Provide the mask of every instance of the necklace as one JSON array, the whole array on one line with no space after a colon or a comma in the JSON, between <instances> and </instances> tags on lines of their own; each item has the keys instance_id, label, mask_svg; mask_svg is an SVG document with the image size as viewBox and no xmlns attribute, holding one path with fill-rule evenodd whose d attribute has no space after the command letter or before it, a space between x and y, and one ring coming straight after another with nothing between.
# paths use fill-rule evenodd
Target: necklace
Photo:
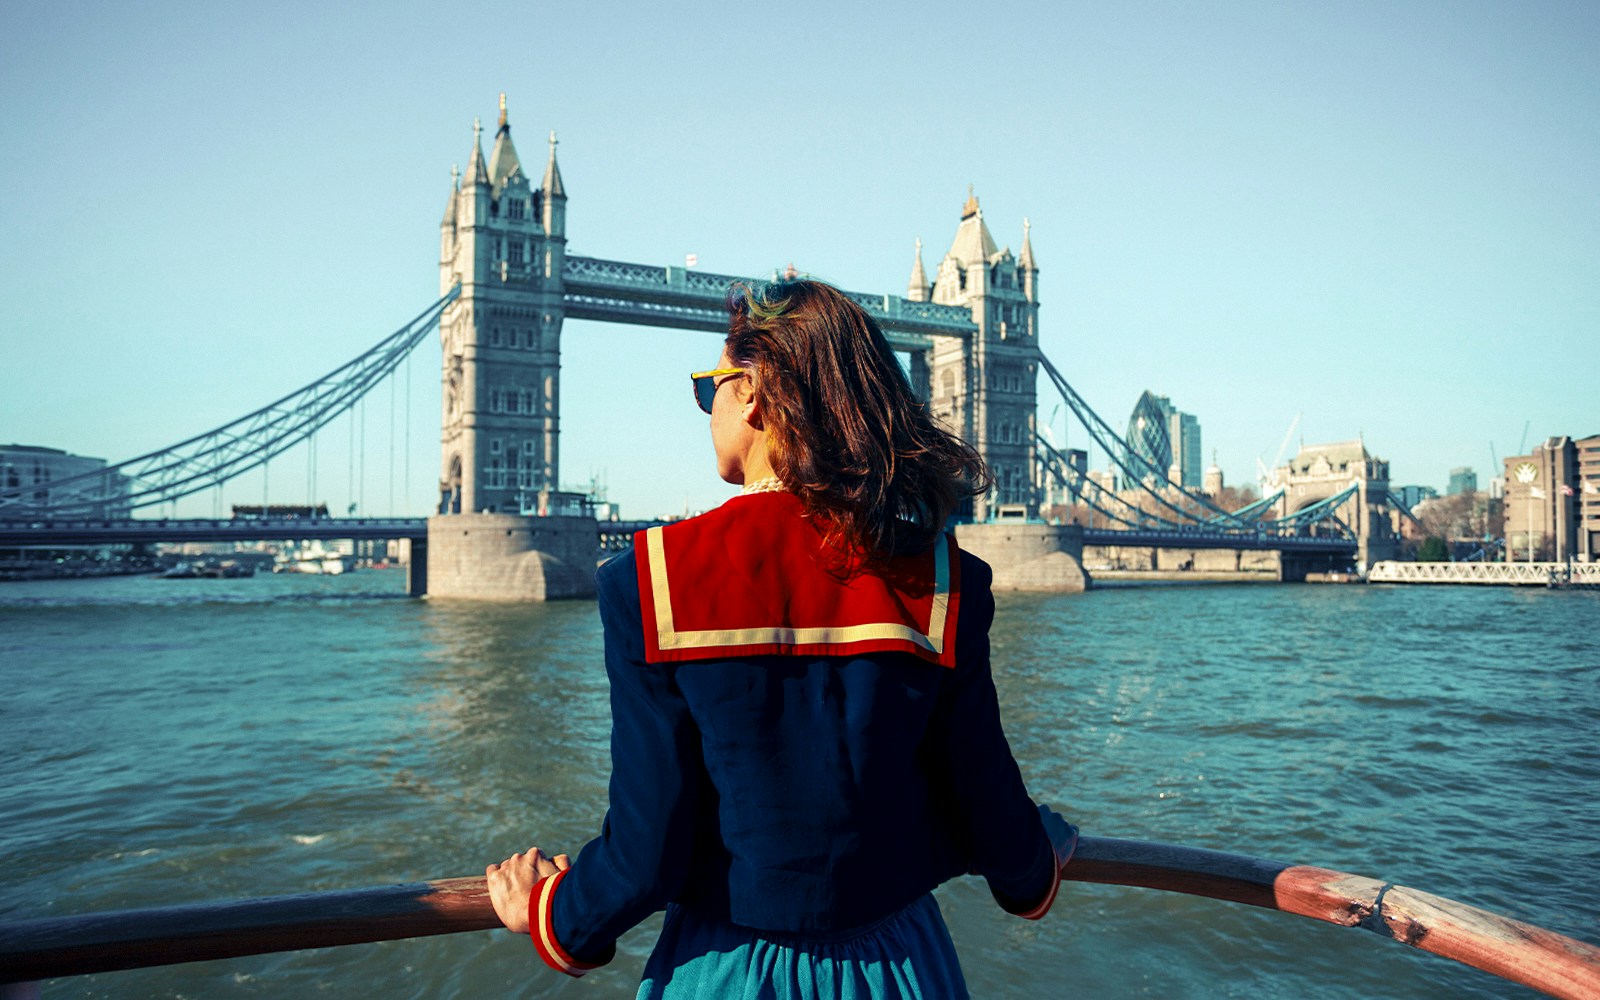
<instances>
[{"instance_id":1,"label":"necklace","mask_svg":"<svg viewBox=\"0 0 1600 1000\"><path fill-rule=\"evenodd\" d=\"M785 485L776 477L769 477L744 485L741 490L741 495L760 493L787 491Z\"/></svg>"}]
</instances>

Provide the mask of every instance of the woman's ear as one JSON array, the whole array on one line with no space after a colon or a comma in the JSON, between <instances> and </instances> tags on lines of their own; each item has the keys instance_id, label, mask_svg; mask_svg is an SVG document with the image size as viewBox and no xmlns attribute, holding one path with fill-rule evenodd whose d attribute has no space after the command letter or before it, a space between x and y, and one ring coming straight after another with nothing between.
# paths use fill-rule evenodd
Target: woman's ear
<instances>
[{"instance_id":1,"label":"woman's ear","mask_svg":"<svg viewBox=\"0 0 1600 1000\"><path fill-rule=\"evenodd\" d=\"M736 398L740 404L740 418L755 430L760 431L764 429L763 418L756 372L753 369L748 377L736 380Z\"/></svg>"},{"instance_id":2,"label":"woman's ear","mask_svg":"<svg viewBox=\"0 0 1600 1000\"><path fill-rule=\"evenodd\" d=\"M742 419L756 431L764 431L764 425L762 408L759 397L756 393L752 392L742 407L741 414Z\"/></svg>"}]
</instances>

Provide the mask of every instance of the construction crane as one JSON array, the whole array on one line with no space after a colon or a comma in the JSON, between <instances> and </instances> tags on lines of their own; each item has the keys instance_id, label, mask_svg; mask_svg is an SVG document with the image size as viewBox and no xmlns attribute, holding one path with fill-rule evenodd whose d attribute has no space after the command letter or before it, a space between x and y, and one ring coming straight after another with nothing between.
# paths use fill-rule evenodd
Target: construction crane
<instances>
[{"instance_id":1,"label":"construction crane","mask_svg":"<svg viewBox=\"0 0 1600 1000\"><path fill-rule=\"evenodd\" d=\"M1270 466L1263 464L1258 454L1256 462L1257 466L1258 491L1262 496L1266 496L1273 479L1273 474L1283 460L1284 454L1303 414L1301 411L1295 415L1288 427Z\"/></svg>"}]
</instances>

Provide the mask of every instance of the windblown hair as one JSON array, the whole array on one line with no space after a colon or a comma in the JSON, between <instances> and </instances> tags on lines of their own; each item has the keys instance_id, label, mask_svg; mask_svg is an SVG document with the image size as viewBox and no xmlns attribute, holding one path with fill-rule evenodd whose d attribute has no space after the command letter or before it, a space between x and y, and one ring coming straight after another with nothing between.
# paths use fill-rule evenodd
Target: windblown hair
<instances>
[{"instance_id":1,"label":"windblown hair","mask_svg":"<svg viewBox=\"0 0 1600 1000\"><path fill-rule=\"evenodd\" d=\"M962 499L986 493L992 485L991 473L974 447L933 423L925 404L917 400L882 330L860 306L835 287L814 280L790 279L731 288L728 300L730 322L725 347L733 364L753 369L752 380L768 437L768 457L777 476L800 500L805 513L821 522L825 539L851 563L872 562L888 556L920 551L935 542Z\"/></svg>"}]
</instances>

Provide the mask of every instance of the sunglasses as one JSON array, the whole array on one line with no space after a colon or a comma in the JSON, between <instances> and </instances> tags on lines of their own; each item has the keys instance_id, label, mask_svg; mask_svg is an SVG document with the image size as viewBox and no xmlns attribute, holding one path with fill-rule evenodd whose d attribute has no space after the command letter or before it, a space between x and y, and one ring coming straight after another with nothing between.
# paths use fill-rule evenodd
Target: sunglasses
<instances>
[{"instance_id":1,"label":"sunglasses","mask_svg":"<svg viewBox=\"0 0 1600 1000\"><path fill-rule=\"evenodd\" d=\"M694 397L699 408L708 415L712 413L713 402L720 385L729 379L717 380L721 376L748 375L746 369L718 369L691 374Z\"/></svg>"}]
</instances>

